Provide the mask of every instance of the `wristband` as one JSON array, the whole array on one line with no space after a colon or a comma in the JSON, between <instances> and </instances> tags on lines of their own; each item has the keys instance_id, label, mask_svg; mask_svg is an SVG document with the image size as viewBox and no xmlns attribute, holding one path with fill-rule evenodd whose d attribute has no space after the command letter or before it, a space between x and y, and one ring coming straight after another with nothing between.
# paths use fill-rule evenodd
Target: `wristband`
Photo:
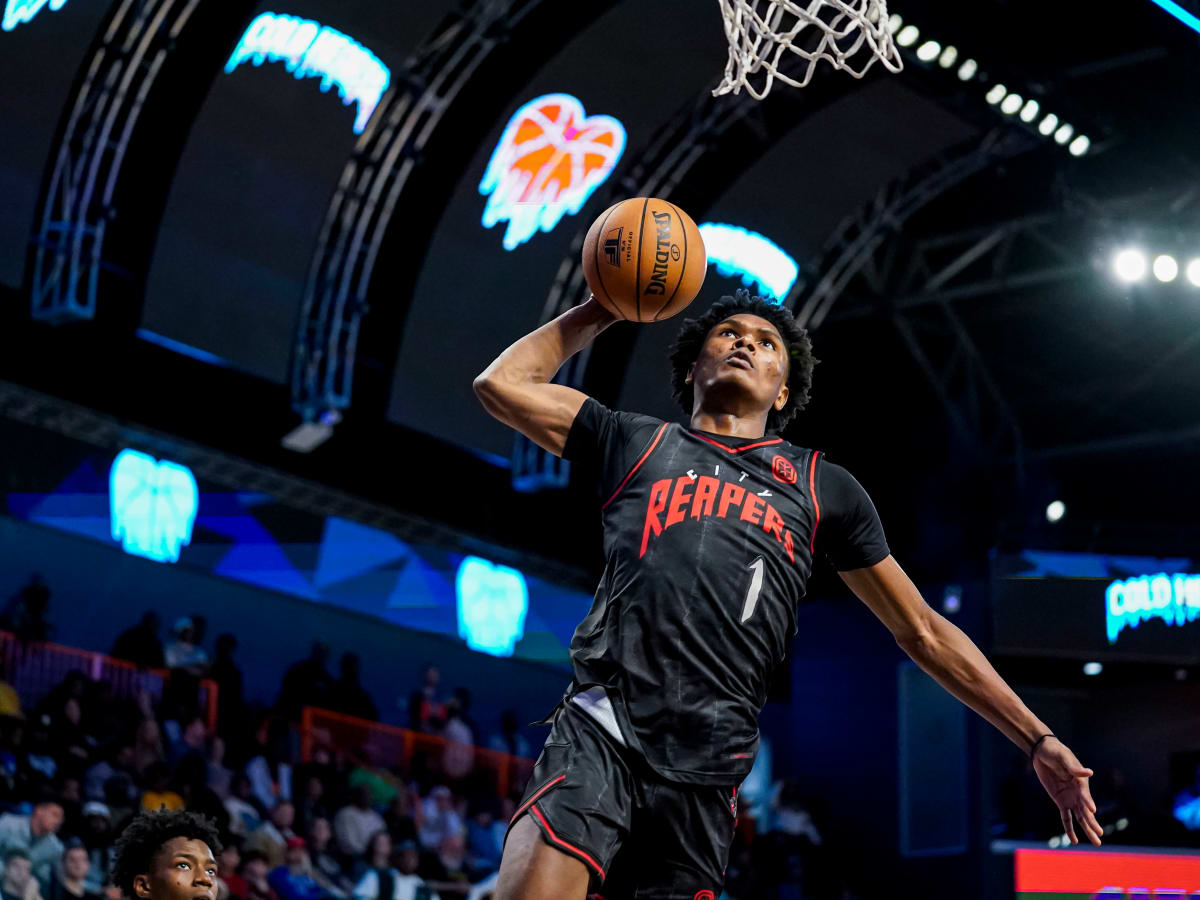
<instances>
[{"instance_id":1,"label":"wristband","mask_svg":"<svg viewBox=\"0 0 1200 900\"><path fill-rule=\"evenodd\" d=\"M1031 762L1034 760L1038 747L1048 738L1053 738L1057 739L1055 735L1049 733L1039 736L1033 744L1029 754Z\"/></svg>"}]
</instances>

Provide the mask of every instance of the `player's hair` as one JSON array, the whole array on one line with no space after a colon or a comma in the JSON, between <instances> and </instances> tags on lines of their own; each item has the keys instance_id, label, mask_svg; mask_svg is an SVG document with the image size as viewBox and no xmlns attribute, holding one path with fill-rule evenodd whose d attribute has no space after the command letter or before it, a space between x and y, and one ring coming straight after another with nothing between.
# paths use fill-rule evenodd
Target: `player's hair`
<instances>
[{"instance_id":1,"label":"player's hair","mask_svg":"<svg viewBox=\"0 0 1200 900\"><path fill-rule=\"evenodd\" d=\"M713 327L734 315L751 314L765 319L775 326L784 340L789 361L788 379L789 397L782 410L770 409L766 426L769 431L781 432L809 401L813 369L816 363L807 330L798 325L789 311L741 289L732 296L724 296L700 317L685 320L670 351L673 396L687 416L692 415L694 399L692 384L686 383L688 371L698 358L703 345Z\"/></svg>"},{"instance_id":2,"label":"player's hair","mask_svg":"<svg viewBox=\"0 0 1200 900\"><path fill-rule=\"evenodd\" d=\"M115 844L111 875L113 883L120 888L124 897L135 898L134 880L137 875L148 873L153 864L154 858L166 843L176 837L198 840L204 842L215 856L222 850L216 825L213 820L194 812L161 809L139 814L122 833Z\"/></svg>"}]
</instances>

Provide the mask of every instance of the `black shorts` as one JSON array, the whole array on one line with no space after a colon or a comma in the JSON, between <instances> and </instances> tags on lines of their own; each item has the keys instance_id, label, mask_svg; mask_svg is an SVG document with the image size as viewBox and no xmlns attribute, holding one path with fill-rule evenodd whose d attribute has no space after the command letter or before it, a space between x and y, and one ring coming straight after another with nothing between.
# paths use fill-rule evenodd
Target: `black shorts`
<instances>
[{"instance_id":1,"label":"black shorts","mask_svg":"<svg viewBox=\"0 0 1200 900\"><path fill-rule=\"evenodd\" d=\"M618 744L589 714L570 702L559 711L523 798L508 828L526 814L536 822L547 844L582 861L592 874L591 889L607 900L650 898L657 900L713 900L721 894L728 853L736 825L736 787L687 786L663 780L634 753Z\"/></svg>"}]
</instances>

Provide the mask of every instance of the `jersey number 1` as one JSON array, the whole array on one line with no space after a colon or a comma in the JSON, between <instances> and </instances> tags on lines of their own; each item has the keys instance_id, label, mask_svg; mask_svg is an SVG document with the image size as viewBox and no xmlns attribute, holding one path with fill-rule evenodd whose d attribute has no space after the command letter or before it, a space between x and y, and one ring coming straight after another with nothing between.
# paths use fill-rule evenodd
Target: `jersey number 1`
<instances>
[{"instance_id":1,"label":"jersey number 1","mask_svg":"<svg viewBox=\"0 0 1200 900\"><path fill-rule=\"evenodd\" d=\"M764 562L761 556L750 563L748 567L753 572L748 589L741 617L741 623L746 622L754 613L762 586Z\"/></svg>"}]
</instances>

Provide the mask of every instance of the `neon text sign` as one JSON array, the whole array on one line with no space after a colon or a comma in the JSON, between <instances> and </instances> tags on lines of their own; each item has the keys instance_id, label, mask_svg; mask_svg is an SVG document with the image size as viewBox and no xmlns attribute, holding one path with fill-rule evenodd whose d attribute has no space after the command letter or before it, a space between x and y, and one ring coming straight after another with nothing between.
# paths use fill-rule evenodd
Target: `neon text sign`
<instances>
[{"instance_id":1,"label":"neon text sign","mask_svg":"<svg viewBox=\"0 0 1200 900\"><path fill-rule=\"evenodd\" d=\"M325 92L336 86L344 105L357 104L354 133L362 133L390 83L390 70L369 50L351 38L332 28L320 25L314 21L287 15L263 12L250 24L225 66L226 73L232 73L243 61L259 67L265 62L283 62L286 69L298 79L320 77L320 89Z\"/></svg>"},{"instance_id":2,"label":"neon text sign","mask_svg":"<svg viewBox=\"0 0 1200 900\"><path fill-rule=\"evenodd\" d=\"M1114 643L1124 628L1136 628L1141 622L1157 617L1169 625L1182 626L1200 618L1200 575L1174 574L1160 574L1113 581L1106 590L1106 629L1109 643Z\"/></svg>"},{"instance_id":3,"label":"neon text sign","mask_svg":"<svg viewBox=\"0 0 1200 900\"><path fill-rule=\"evenodd\" d=\"M121 542L126 553L162 562L177 562L181 548L191 542L199 497L197 483L192 473L187 467L168 461L156 461L153 457L127 448L119 453L112 466L109 477L111 534L113 539Z\"/></svg>"},{"instance_id":4,"label":"neon text sign","mask_svg":"<svg viewBox=\"0 0 1200 900\"><path fill-rule=\"evenodd\" d=\"M623 153L626 142L626 129L617 119L604 115L586 116L581 102L571 94L550 93L531 100L513 113L489 161L478 191L488 198L481 222L488 229L502 221L509 222L503 238L503 247L510 251L530 239L537 231L550 232L564 216L577 214L595 190L608 178Z\"/></svg>"},{"instance_id":5,"label":"neon text sign","mask_svg":"<svg viewBox=\"0 0 1200 900\"><path fill-rule=\"evenodd\" d=\"M2 21L0 28L5 31L13 31L18 25L30 22L42 9L48 6L51 11L58 11L66 4L67 0L7 0Z\"/></svg>"},{"instance_id":6,"label":"neon text sign","mask_svg":"<svg viewBox=\"0 0 1200 900\"><path fill-rule=\"evenodd\" d=\"M699 227L709 262L716 265L718 273L726 277L741 276L742 284L752 288L756 283L759 296L781 303L786 297L796 280L799 270L795 260L770 239L758 233L736 226L719 223L701 223Z\"/></svg>"}]
</instances>

